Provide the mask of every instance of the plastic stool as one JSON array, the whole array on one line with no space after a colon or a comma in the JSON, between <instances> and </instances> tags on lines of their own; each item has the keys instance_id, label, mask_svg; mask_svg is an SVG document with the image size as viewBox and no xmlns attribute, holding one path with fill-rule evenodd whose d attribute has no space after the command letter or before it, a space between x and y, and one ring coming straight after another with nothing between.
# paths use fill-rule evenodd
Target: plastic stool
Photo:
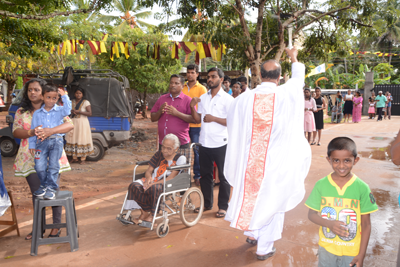
<instances>
[{"instance_id":1,"label":"plastic stool","mask_svg":"<svg viewBox=\"0 0 400 267\"><path fill-rule=\"evenodd\" d=\"M31 256L37 256L38 248L39 245L70 242L71 252L79 250L78 240L79 234L77 226L77 222L74 202L73 195L71 191L57 191L55 199L51 200L45 200L37 198L35 200L35 204L33 225L31 249ZM46 207L52 207L55 206L64 206L65 210L66 218L66 223L52 224L46 224L45 211L44 213ZM67 232L67 236L63 237L47 238L43 238L43 231L46 229L58 229L60 228L66 228Z\"/></svg>"}]
</instances>

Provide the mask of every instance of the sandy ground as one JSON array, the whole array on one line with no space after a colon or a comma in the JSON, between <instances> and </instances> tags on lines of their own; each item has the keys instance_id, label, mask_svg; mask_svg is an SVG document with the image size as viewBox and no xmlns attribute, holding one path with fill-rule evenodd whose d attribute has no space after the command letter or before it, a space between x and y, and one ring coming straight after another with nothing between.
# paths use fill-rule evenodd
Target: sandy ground
<instances>
[{"instance_id":1,"label":"sandy ground","mask_svg":"<svg viewBox=\"0 0 400 267\"><path fill-rule=\"evenodd\" d=\"M395 117L390 121L376 122L365 118L358 124L326 125L321 146L312 146L313 160L310 172L305 181L306 195L302 203L285 215L285 224L282 239L275 243L277 254L263 263L255 259L256 248L246 243L244 233L230 227L226 221L215 218L216 202L213 210L205 212L199 223L195 227L188 228L183 225L178 216L171 217L170 233L164 238L158 238L155 232L135 226L123 226L115 218L121 209L127 186L131 178L135 161L149 158L155 149L155 125L147 120L136 120L135 131L145 131L150 139L139 143L131 142L124 147L110 149L103 160L83 166L76 164L72 165L73 170L62 175L62 190L74 191L80 236L78 252L70 252L69 243L40 246L38 257L30 257L30 242L23 239L31 231L32 215L29 189L24 179L13 177L12 164L14 158L3 158L4 175L7 188L13 190L16 199L18 219L21 226L21 238L13 232L0 239L0 266L176 266L182 263L186 266L317 266L318 228L306 218L308 210L303 204L317 181L332 171L326 160L326 146L331 139L338 136L348 136L355 140L362 158L352 171L369 184L375 196L380 210L371 215L372 231L364 266L396 266L400 231L397 226L400 221L399 207L397 201L400 182L399 168L392 164L388 152L391 142L399 130L400 117ZM214 187L214 194L218 193L218 187Z\"/></svg>"}]
</instances>

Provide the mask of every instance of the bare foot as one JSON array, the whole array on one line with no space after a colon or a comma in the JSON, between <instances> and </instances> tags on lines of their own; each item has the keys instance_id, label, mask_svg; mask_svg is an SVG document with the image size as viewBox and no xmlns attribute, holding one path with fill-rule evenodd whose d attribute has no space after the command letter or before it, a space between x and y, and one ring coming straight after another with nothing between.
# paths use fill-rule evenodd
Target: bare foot
<instances>
[{"instance_id":1,"label":"bare foot","mask_svg":"<svg viewBox=\"0 0 400 267\"><path fill-rule=\"evenodd\" d=\"M150 214L149 212L144 212L146 211L141 210L141 214L138 218L134 219L133 218L133 222L136 224L140 224L142 221L146 220L147 222L147 218L151 215Z\"/></svg>"},{"instance_id":2,"label":"bare foot","mask_svg":"<svg viewBox=\"0 0 400 267\"><path fill-rule=\"evenodd\" d=\"M81 165L85 165L86 164L85 161L81 161L80 163Z\"/></svg>"}]
</instances>

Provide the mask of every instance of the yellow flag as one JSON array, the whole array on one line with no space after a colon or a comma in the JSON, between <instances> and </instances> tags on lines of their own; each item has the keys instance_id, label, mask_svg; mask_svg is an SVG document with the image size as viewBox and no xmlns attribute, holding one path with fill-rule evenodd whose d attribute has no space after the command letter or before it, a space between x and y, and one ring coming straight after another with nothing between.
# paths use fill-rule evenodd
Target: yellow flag
<instances>
[{"instance_id":1,"label":"yellow flag","mask_svg":"<svg viewBox=\"0 0 400 267\"><path fill-rule=\"evenodd\" d=\"M105 45L105 41L100 41L100 52L103 53L107 53L106 46Z\"/></svg>"},{"instance_id":2,"label":"yellow flag","mask_svg":"<svg viewBox=\"0 0 400 267\"><path fill-rule=\"evenodd\" d=\"M50 49L50 54L53 54L54 48L54 44Z\"/></svg>"},{"instance_id":3,"label":"yellow flag","mask_svg":"<svg viewBox=\"0 0 400 267\"><path fill-rule=\"evenodd\" d=\"M65 55L66 49L66 42L63 42L61 53L61 55Z\"/></svg>"},{"instance_id":4,"label":"yellow flag","mask_svg":"<svg viewBox=\"0 0 400 267\"><path fill-rule=\"evenodd\" d=\"M64 46L66 47L66 51L68 52L68 55L71 55L71 42L68 40L64 42Z\"/></svg>"},{"instance_id":5,"label":"yellow flag","mask_svg":"<svg viewBox=\"0 0 400 267\"><path fill-rule=\"evenodd\" d=\"M125 43L124 52L126 59L129 59L130 55L129 54L129 47L128 42Z\"/></svg>"},{"instance_id":6,"label":"yellow flag","mask_svg":"<svg viewBox=\"0 0 400 267\"><path fill-rule=\"evenodd\" d=\"M214 46L211 44L209 44L210 50L211 55L213 60L217 61L217 51L216 51Z\"/></svg>"},{"instance_id":7,"label":"yellow flag","mask_svg":"<svg viewBox=\"0 0 400 267\"><path fill-rule=\"evenodd\" d=\"M124 53L125 52L125 48L123 44L123 42L118 42L121 53Z\"/></svg>"},{"instance_id":8,"label":"yellow flag","mask_svg":"<svg viewBox=\"0 0 400 267\"><path fill-rule=\"evenodd\" d=\"M198 42L197 45L197 51L199 54L199 59L200 59L206 58L206 56L202 42Z\"/></svg>"},{"instance_id":9,"label":"yellow flag","mask_svg":"<svg viewBox=\"0 0 400 267\"><path fill-rule=\"evenodd\" d=\"M193 42L184 42L187 47L192 51L195 51L196 49L196 47ZM200 43L201 45L201 42Z\"/></svg>"},{"instance_id":10,"label":"yellow flag","mask_svg":"<svg viewBox=\"0 0 400 267\"><path fill-rule=\"evenodd\" d=\"M119 58L120 57L119 52L118 44L119 43L115 42L114 48L114 52L113 50L114 54L116 54L116 57Z\"/></svg>"}]
</instances>

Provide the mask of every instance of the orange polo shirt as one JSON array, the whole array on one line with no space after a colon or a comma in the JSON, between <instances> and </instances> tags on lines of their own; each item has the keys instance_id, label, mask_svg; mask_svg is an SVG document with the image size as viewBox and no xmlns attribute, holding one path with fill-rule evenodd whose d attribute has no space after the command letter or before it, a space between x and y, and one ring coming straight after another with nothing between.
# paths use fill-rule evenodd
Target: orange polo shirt
<instances>
[{"instance_id":1,"label":"orange polo shirt","mask_svg":"<svg viewBox=\"0 0 400 267\"><path fill-rule=\"evenodd\" d=\"M187 83L188 82L186 82L182 91L184 94L192 98L195 97L199 97L204 94L207 93L207 89L197 81L196 84L189 89ZM190 127L201 127L201 122L200 124L190 123ZM196 109L198 108L196 105Z\"/></svg>"}]
</instances>

